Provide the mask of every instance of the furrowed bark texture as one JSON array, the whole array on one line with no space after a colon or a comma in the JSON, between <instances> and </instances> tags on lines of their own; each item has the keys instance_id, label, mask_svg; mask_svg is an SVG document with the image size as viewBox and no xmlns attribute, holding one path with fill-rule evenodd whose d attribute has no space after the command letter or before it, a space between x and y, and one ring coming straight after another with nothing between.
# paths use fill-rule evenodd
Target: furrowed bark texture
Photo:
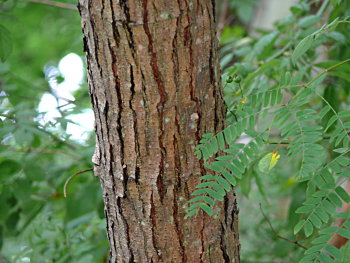
<instances>
[{"instance_id":1,"label":"furrowed bark texture","mask_svg":"<svg viewBox=\"0 0 350 263\"><path fill-rule=\"evenodd\" d=\"M212 219L201 212L196 216L184 221L186 203L199 180L199 176L205 174L204 165L193 156L194 148L203 133L221 131L224 123L224 104L221 91L218 64L214 0L80 0L79 9L81 13L88 67L88 76L92 105L95 113L97 142L94 158L96 175L100 178L105 206L108 236L110 243L110 262L239 262L239 252L237 208L234 193L220 205Z\"/></svg>"}]
</instances>

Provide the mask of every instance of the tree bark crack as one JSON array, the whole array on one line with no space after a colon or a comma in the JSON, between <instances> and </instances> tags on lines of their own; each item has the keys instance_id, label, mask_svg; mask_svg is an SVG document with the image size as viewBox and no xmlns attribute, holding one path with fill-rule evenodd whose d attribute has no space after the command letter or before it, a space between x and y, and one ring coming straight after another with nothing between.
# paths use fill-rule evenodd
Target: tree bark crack
<instances>
[{"instance_id":1,"label":"tree bark crack","mask_svg":"<svg viewBox=\"0 0 350 263\"><path fill-rule=\"evenodd\" d=\"M131 94L129 102L129 106L132 113L133 119L133 124L135 143L135 147L136 163L134 164L135 168L134 172L135 176L135 183L139 185L140 175L140 171L139 167L140 163L139 159L140 157L140 145L138 140L139 134L138 135L137 120L137 114L133 106L134 99L135 95L135 83L134 76L133 67L130 63L130 80L131 86L130 88Z\"/></svg>"},{"instance_id":2,"label":"tree bark crack","mask_svg":"<svg viewBox=\"0 0 350 263\"><path fill-rule=\"evenodd\" d=\"M173 216L175 225L175 229L178 239L180 248L180 252L182 260L183 263L187 263L187 258L185 252L184 240L183 234L181 230L181 226L178 215L179 214L178 199L178 192L180 191L181 187L181 166L179 157L175 155L174 158L174 165L175 163L174 172L176 176L173 191ZM175 134L173 137L173 144L174 150L175 152L179 152L179 150L177 146L178 144Z\"/></svg>"},{"instance_id":3,"label":"tree bark crack","mask_svg":"<svg viewBox=\"0 0 350 263\"><path fill-rule=\"evenodd\" d=\"M152 236L153 248L154 246L156 256L158 262L161 258L161 256L160 252L162 252L158 249L157 242L156 232L157 224L157 217L155 209L153 189L152 191L150 201L151 208L150 211L150 216L152 224L151 228L152 232ZM153 257L151 260L152 260L153 263Z\"/></svg>"},{"instance_id":4,"label":"tree bark crack","mask_svg":"<svg viewBox=\"0 0 350 263\"><path fill-rule=\"evenodd\" d=\"M117 197L117 206L119 214L123 222L123 224L125 227L125 233L127 241L127 248L129 249L129 253L130 257L128 261L130 262L128 263L134 263L134 255L132 249L132 243L130 242L129 225L127 221L124 217L123 214L121 201L122 197Z\"/></svg>"},{"instance_id":5,"label":"tree bark crack","mask_svg":"<svg viewBox=\"0 0 350 263\"><path fill-rule=\"evenodd\" d=\"M163 144L164 122L164 107L167 100L167 96L159 69L157 63L157 55L155 51L154 51L152 34L149 29L148 22L148 11L147 6L148 0L143 0L143 12L144 30L148 38L148 50L151 56L151 65L153 74L156 82L157 82L160 99L159 103L157 104L157 108L159 116L159 138L158 136L160 151L161 156L159 164L159 170L156 182L157 187L161 202L163 202L166 193L166 189L163 181L164 169L164 162L166 154L166 149Z\"/></svg>"}]
</instances>

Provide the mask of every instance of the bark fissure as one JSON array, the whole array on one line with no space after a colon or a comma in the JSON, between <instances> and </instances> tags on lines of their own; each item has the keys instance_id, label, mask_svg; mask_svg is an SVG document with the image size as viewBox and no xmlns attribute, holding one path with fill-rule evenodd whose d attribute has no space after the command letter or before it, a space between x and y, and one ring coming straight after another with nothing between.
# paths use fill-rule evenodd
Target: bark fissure
<instances>
[{"instance_id":1,"label":"bark fissure","mask_svg":"<svg viewBox=\"0 0 350 263\"><path fill-rule=\"evenodd\" d=\"M189 59L190 71L190 81L189 85L191 100L195 103L196 107L197 117L197 126L195 136L196 134L196 143L199 143L200 139L201 115L201 104L200 100L196 97L193 82L194 66L194 62L192 44L192 40L190 28L191 23L191 19L189 13L189 7L187 1L186 4L187 8L186 13L188 24L189 25L185 27L184 45L189 47L189 55L190 61ZM201 163L201 168L202 176L204 173L204 169L202 161ZM211 49L210 52L212 52Z\"/></svg>"},{"instance_id":2,"label":"bark fissure","mask_svg":"<svg viewBox=\"0 0 350 263\"><path fill-rule=\"evenodd\" d=\"M102 117L103 113L104 112L99 111L97 115L95 115L95 119L96 125L101 124L105 121ZM104 142L105 140L104 141L105 136L103 135L105 135L103 131L97 134L98 140L99 141ZM105 161L106 160L108 160L107 154L107 150L105 149L102 150L103 158L101 158ZM104 162L103 164L105 164Z\"/></svg>"},{"instance_id":3,"label":"bark fissure","mask_svg":"<svg viewBox=\"0 0 350 263\"><path fill-rule=\"evenodd\" d=\"M90 35L88 35L88 38L93 40L94 42L94 50L95 48L93 55L94 53L94 58L96 62L98 70L99 70L100 77L102 78L102 65L101 67L99 56L98 57L99 52L98 39L99 39L96 33L98 31L95 28L94 22L92 20L91 24L92 30L92 36Z\"/></svg>"},{"instance_id":4,"label":"bark fissure","mask_svg":"<svg viewBox=\"0 0 350 263\"><path fill-rule=\"evenodd\" d=\"M161 254L159 253L159 249L157 245L157 238L155 234L156 232L155 228L157 227L157 220L156 216L154 200L154 195L152 190L150 202L151 207L150 212L150 216L152 224L151 231L152 229L152 238L153 246L154 246L158 262L161 258ZM151 259L153 263L153 258L151 258Z\"/></svg>"},{"instance_id":5,"label":"bark fissure","mask_svg":"<svg viewBox=\"0 0 350 263\"><path fill-rule=\"evenodd\" d=\"M131 84L130 88L131 94L129 102L129 106L131 111L132 111L133 121L133 127L135 139L135 149L136 159L136 163L134 164L135 168L134 172L135 176L135 180L136 184L139 184L140 174L140 168L138 167L140 164L139 160L140 156L140 145L138 139L139 136L137 126L138 126L137 121L137 114L134 108L133 109L133 104L135 96L135 83L134 76L133 67L130 63L130 84Z\"/></svg>"},{"instance_id":6,"label":"bark fissure","mask_svg":"<svg viewBox=\"0 0 350 263\"><path fill-rule=\"evenodd\" d=\"M179 212L178 201L177 202L178 197L178 193L181 188L181 167L180 160L178 156L174 156L174 162L175 166L174 168L174 172L176 176L175 181L173 192L174 197L173 198L173 214L175 226L180 248L180 252L182 260L183 263L187 262L187 258L185 252L184 240L182 231L180 221L178 217ZM175 134L173 140L174 151L177 152L179 151L178 147L178 143Z\"/></svg>"},{"instance_id":7,"label":"bark fissure","mask_svg":"<svg viewBox=\"0 0 350 263\"><path fill-rule=\"evenodd\" d=\"M116 47L119 47L120 43L120 37L117 27L117 20L114 14L115 12L114 8L113 7L113 1L111 0L110 1L109 3L111 8L112 14L112 28L115 44L116 42Z\"/></svg>"},{"instance_id":8,"label":"bark fissure","mask_svg":"<svg viewBox=\"0 0 350 263\"><path fill-rule=\"evenodd\" d=\"M123 107L123 101L121 91L120 78L119 80L118 73L117 65L116 56L111 49L112 55L112 64L113 72L115 80L115 90L117 95L118 107L117 126L117 130L119 142L119 147L120 157L123 174L123 180L125 189L126 189L126 185L128 181L128 177L127 170L126 166L124 162L124 145L122 121L122 116L124 108ZM114 159L111 159L111 165L113 165ZM108 101L107 100L106 105L108 105Z\"/></svg>"},{"instance_id":9,"label":"bark fissure","mask_svg":"<svg viewBox=\"0 0 350 263\"><path fill-rule=\"evenodd\" d=\"M146 86L146 80L143 72L140 68L141 79L142 95L142 99L146 117L145 122L145 134L144 132L145 146L146 151L145 153L146 155L150 155L149 146L150 145L149 138L145 135L149 134L149 121L150 111L148 103L149 99L147 95Z\"/></svg>"},{"instance_id":10,"label":"bark fissure","mask_svg":"<svg viewBox=\"0 0 350 263\"><path fill-rule=\"evenodd\" d=\"M225 231L223 225L221 225L221 237L220 248L222 252L224 260L225 260L225 263L230 263L230 258L227 252L227 249L224 241Z\"/></svg>"},{"instance_id":11,"label":"bark fissure","mask_svg":"<svg viewBox=\"0 0 350 263\"><path fill-rule=\"evenodd\" d=\"M117 197L117 206L119 214L121 218L126 229L125 230L126 237L127 241L127 247L129 250L129 257L128 261L131 263L135 262L134 261L134 255L132 249L131 241L129 231L129 225L126 219L124 218L122 209L121 200L122 199L121 197Z\"/></svg>"},{"instance_id":12,"label":"bark fissure","mask_svg":"<svg viewBox=\"0 0 350 263\"><path fill-rule=\"evenodd\" d=\"M204 230L205 222L204 224L205 219L205 215L202 211L202 224L200 232L200 237L201 247L201 251L199 257L201 263L203 262L204 250Z\"/></svg>"},{"instance_id":13,"label":"bark fissure","mask_svg":"<svg viewBox=\"0 0 350 263\"><path fill-rule=\"evenodd\" d=\"M132 20L131 22L130 12L128 4L126 0L121 0L120 3L126 19L122 21L122 24L124 28L127 33L127 41L129 45L130 50L133 58L136 65L138 65L138 61L135 47L134 42L133 32L131 26L130 26L133 22Z\"/></svg>"},{"instance_id":14,"label":"bark fissure","mask_svg":"<svg viewBox=\"0 0 350 263\"><path fill-rule=\"evenodd\" d=\"M163 144L163 137L164 107L167 100L167 96L157 62L157 55L153 47L153 40L152 35L149 29L148 22L148 8L147 6L148 0L143 0L143 20L144 24L143 24L145 32L148 38L148 50L151 56L151 62L152 72L155 79L157 83L160 97L160 101L157 105L157 108L159 116L159 145L161 153L161 156L159 164L159 172L157 178L157 186L160 197L162 203L166 192L165 186L163 181L164 167L164 162L166 153L166 149Z\"/></svg>"},{"instance_id":15,"label":"bark fissure","mask_svg":"<svg viewBox=\"0 0 350 263\"><path fill-rule=\"evenodd\" d=\"M112 251L116 251L117 249L117 243L115 239L115 236L110 234L110 231L107 231L108 238L110 241L110 245L114 248L110 250L110 257L112 257ZM112 229L113 229L113 225L111 225L109 224L109 220L106 220L106 226L107 230ZM107 219L109 208L107 205L105 212L105 215ZM105 200L108 201L109 201L108 196L105 196Z\"/></svg>"}]
</instances>

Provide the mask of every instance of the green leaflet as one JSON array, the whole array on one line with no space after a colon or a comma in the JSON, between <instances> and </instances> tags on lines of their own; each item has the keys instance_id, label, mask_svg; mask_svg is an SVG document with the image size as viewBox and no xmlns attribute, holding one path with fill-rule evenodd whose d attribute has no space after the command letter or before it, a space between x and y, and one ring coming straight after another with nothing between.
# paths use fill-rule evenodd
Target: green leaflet
<instances>
[{"instance_id":1,"label":"green leaflet","mask_svg":"<svg viewBox=\"0 0 350 263\"><path fill-rule=\"evenodd\" d=\"M267 153L259 162L258 165L259 170L264 173L268 173L277 163L280 156L277 152Z\"/></svg>"},{"instance_id":2,"label":"green leaflet","mask_svg":"<svg viewBox=\"0 0 350 263\"><path fill-rule=\"evenodd\" d=\"M1 62L5 62L11 53L12 51L12 39L10 31L5 27L1 25L0 26L0 60Z\"/></svg>"},{"instance_id":3,"label":"green leaflet","mask_svg":"<svg viewBox=\"0 0 350 263\"><path fill-rule=\"evenodd\" d=\"M304 219L300 221L300 223L299 221L297 225L295 225L294 230L294 234L297 234L303 227L306 221Z\"/></svg>"},{"instance_id":4,"label":"green leaflet","mask_svg":"<svg viewBox=\"0 0 350 263\"><path fill-rule=\"evenodd\" d=\"M225 158L215 158L218 160L211 162L205 162L204 166L218 174L216 175L212 175L208 174L201 177L202 182L196 186L197 190L192 193L192 196L196 196L189 200L189 203L192 203L187 210L188 217L197 213L191 211L201 209L208 214L212 214L212 208L215 204L215 201L223 201L223 197L231 190L231 186L237 186L237 180L241 178L245 170L258 153L260 148L264 146L264 145L260 138L255 141L252 141L247 144L230 144L231 150L225 149L229 155L221 156Z\"/></svg>"},{"instance_id":5,"label":"green leaflet","mask_svg":"<svg viewBox=\"0 0 350 263\"><path fill-rule=\"evenodd\" d=\"M302 28L306 28L319 22L320 20L321 22L321 17L316 15L311 15L307 16L301 19L297 25L297 26Z\"/></svg>"},{"instance_id":6,"label":"green leaflet","mask_svg":"<svg viewBox=\"0 0 350 263\"><path fill-rule=\"evenodd\" d=\"M306 221L305 224L304 228L305 236L308 237L312 234L314 229L312 223L310 221Z\"/></svg>"},{"instance_id":7,"label":"green leaflet","mask_svg":"<svg viewBox=\"0 0 350 263\"><path fill-rule=\"evenodd\" d=\"M299 42L299 43L296 47L293 53L291 58L294 64L305 52L306 52L310 49L312 45L315 40L316 36L314 35L309 35Z\"/></svg>"}]
</instances>

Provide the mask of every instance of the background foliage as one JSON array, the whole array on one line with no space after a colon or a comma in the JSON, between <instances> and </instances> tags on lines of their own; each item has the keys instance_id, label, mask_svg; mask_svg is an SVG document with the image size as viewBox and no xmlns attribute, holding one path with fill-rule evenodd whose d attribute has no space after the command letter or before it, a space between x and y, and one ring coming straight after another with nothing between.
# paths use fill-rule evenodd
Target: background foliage
<instances>
[{"instance_id":1,"label":"background foliage","mask_svg":"<svg viewBox=\"0 0 350 263\"><path fill-rule=\"evenodd\" d=\"M0 59L4 62L0 63L0 118L0 134L1 140L0 151L0 252L10 262L39 262L105 262L107 255L107 242L100 186L97 178L88 173L77 176L70 183L67 190L68 198L63 198L63 186L68 177L78 171L92 167L91 158L95 141L91 133L83 143L72 140L67 132L67 126L70 121L69 116L81 113L86 108L90 108L86 82L81 83L81 88L74 93L75 100L66 102L66 107L60 108L60 115L48 122L42 122L46 117L45 112L39 112L38 106L44 94L50 94L60 100L48 83L54 79L47 75L47 68L57 69L59 61L68 54L73 52L84 58L82 50L82 37L79 13L76 11L23 1L0 1ZM62 74L58 73L54 77L59 82L63 82Z\"/></svg>"},{"instance_id":2,"label":"background foliage","mask_svg":"<svg viewBox=\"0 0 350 263\"><path fill-rule=\"evenodd\" d=\"M47 115L38 108L43 95L50 94L58 101L62 101L50 85L50 81L63 82L63 74L58 69L58 62L66 55L73 52L83 58L80 18L76 11L24 1L0 0L0 135L2 139L0 146L0 263L3 256L9 262L106 262L108 252L100 187L98 180L89 173L78 175L68 185L68 199L63 198L63 186L68 177L76 172L92 167L91 158L95 140L91 133L85 140L76 140L67 132L72 116L83 112L90 107L86 82L81 82L81 88L74 92L75 101L67 100L65 107L59 107L59 115L50 121L44 121ZM246 0L218 1L221 61L225 99L228 106L227 124L235 124L248 113L259 111L266 106L285 104L293 97L295 101L306 99L306 103L294 108L292 120L305 117L305 126L328 128L323 134L316 129L311 138L317 137L318 141L311 141L317 152L311 153L312 167L319 167L340 156L341 175L332 175L332 182L324 184L335 190L333 183L338 185L346 180L349 173L346 134L339 143L343 146L334 146L343 130L330 108L320 120L320 111L330 105L337 113L349 109L350 63L338 67L310 83L312 87L320 96L301 93L302 87L328 68L350 57L350 31L348 22L330 24L337 18L341 21L348 21L350 0L300 1L290 9L290 15L275 23L272 29L259 29L251 23L260 4L258 0ZM242 262L298 262L304 255L304 249L280 238L281 236L308 248L313 246L312 242L320 235L315 219L306 227L295 236L293 227L309 212L295 213L306 199L310 189L309 180L301 180L309 171L300 174L302 163L299 153L289 153L289 141L280 143L293 128L292 123L282 138L277 130L289 122L283 123L283 112L278 126L272 126L267 143L267 137L245 145L255 134L247 132L255 120L241 121L241 129L247 133L238 139L240 144L231 147L231 153L241 153L242 148L253 149L254 161L244 166L238 186L242 251ZM350 257L347 244L341 250L344 256L338 256L338 250L327 249L341 262L348 262ZM265 111L267 122L259 122L259 131L265 131L272 118L271 111ZM268 167L276 150L280 156L274 168ZM334 216L334 206L342 206L335 198L329 215ZM233 80L236 74L242 79L240 85ZM349 123L349 115L345 112L343 118L344 123ZM322 228L332 224L333 219L322 223ZM208 135L202 142L211 141L212 135ZM48 73L49 68L56 72L52 77ZM313 110L301 112L297 117L296 112L304 109ZM321 262L332 262L331 258L327 257ZM221 146L219 137L217 144L217 152ZM328 142L333 135L335 142ZM69 0L59 2L72 4ZM277 88L289 86L282 91ZM233 160L223 157L221 161ZM253 94L266 94L260 97ZM328 28L321 28L328 23Z\"/></svg>"}]
</instances>

